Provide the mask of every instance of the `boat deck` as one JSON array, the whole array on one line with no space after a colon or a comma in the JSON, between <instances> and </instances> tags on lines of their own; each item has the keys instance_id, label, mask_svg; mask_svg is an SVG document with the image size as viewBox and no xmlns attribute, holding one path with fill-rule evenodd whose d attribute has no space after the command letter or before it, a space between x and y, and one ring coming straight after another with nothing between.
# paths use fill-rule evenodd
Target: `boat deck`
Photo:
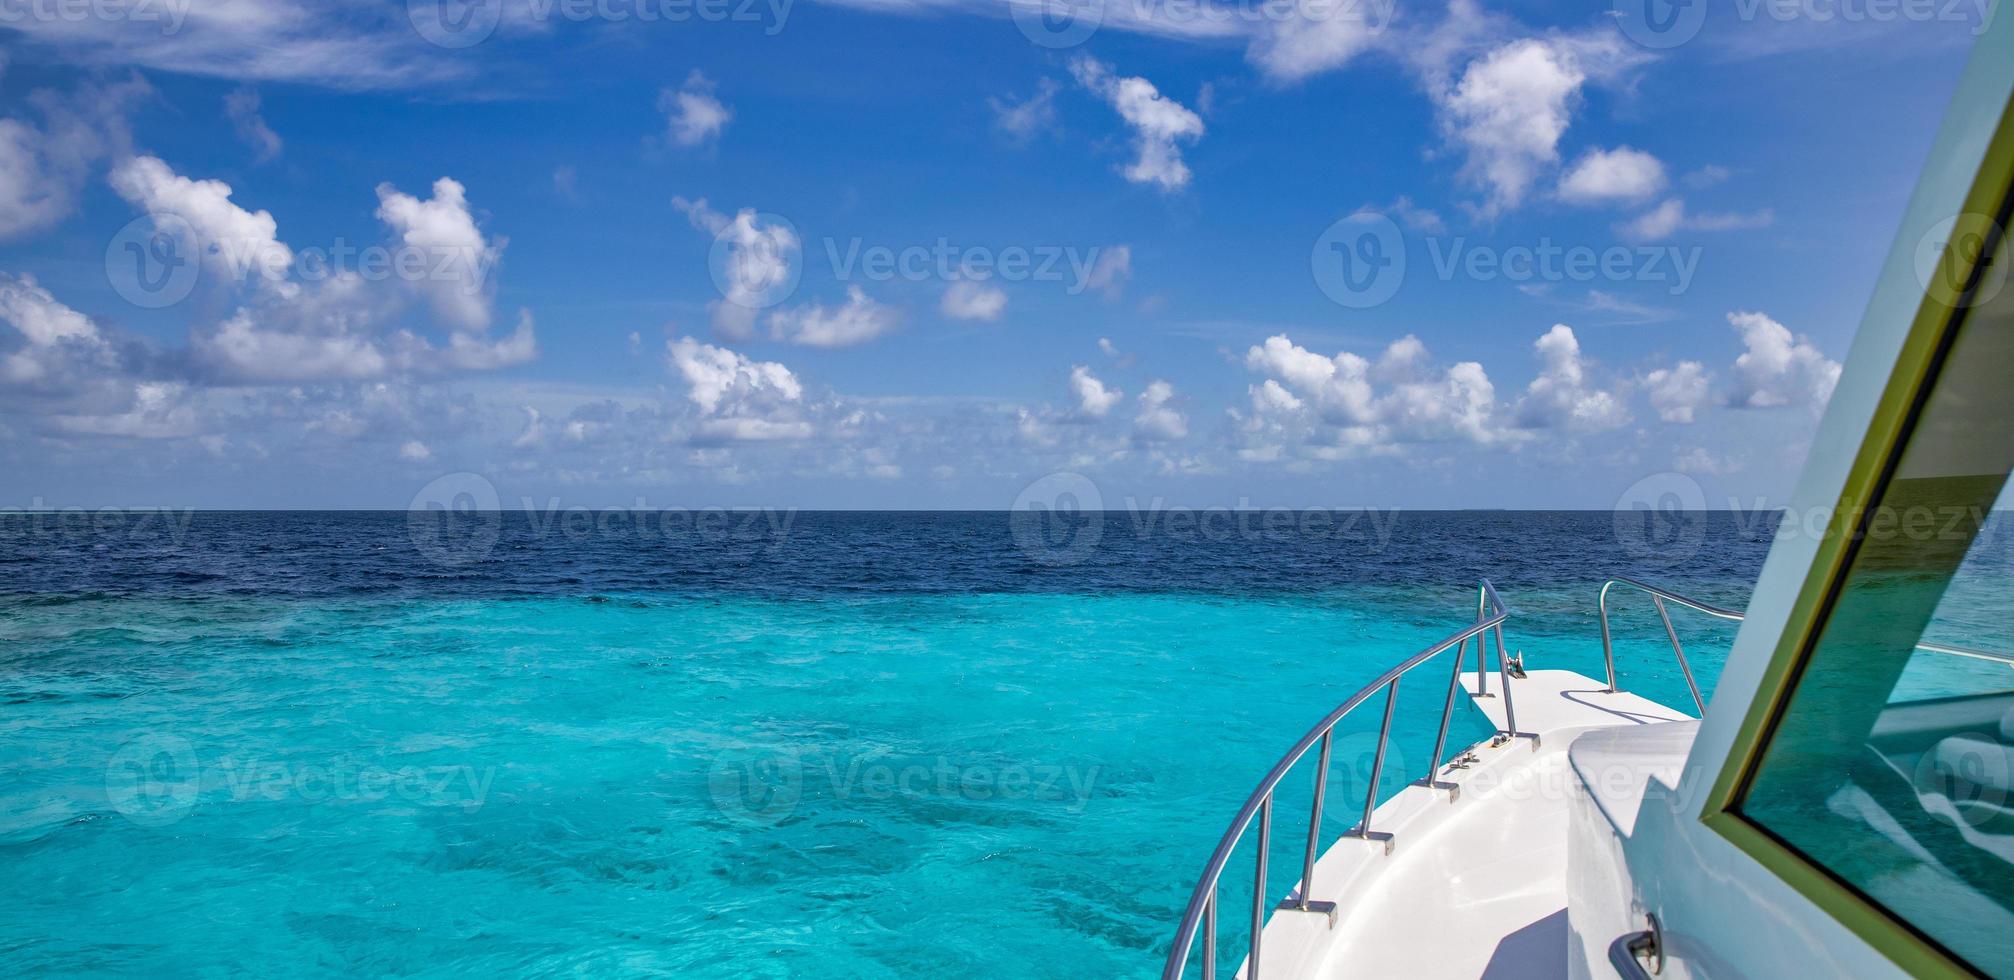
<instances>
[{"instance_id":1,"label":"boat deck","mask_svg":"<svg viewBox=\"0 0 2014 980\"><path fill-rule=\"evenodd\" d=\"M1316 977L1401 976L1408 980L1558 978L1567 976L1566 855L1573 777L1566 749L1576 735L1593 729L1688 720L1688 716L1627 692L1606 693L1603 684L1568 670L1537 670L1510 682L1520 733L1528 735L1498 746L1477 745L1473 764L1439 777L1460 787L1459 794L1414 785L1377 807L1373 829L1395 835L1389 856L1378 845L1349 837L1330 846L1316 866L1313 899L1338 902L1338 919L1332 930L1323 915L1277 911L1266 925L1261 980ZM1506 727L1501 693L1474 702L1499 727ZM1475 675L1463 674L1463 690L1475 690ZM1493 673L1488 682L1495 691L1501 680Z\"/></svg>"}]
</instances>

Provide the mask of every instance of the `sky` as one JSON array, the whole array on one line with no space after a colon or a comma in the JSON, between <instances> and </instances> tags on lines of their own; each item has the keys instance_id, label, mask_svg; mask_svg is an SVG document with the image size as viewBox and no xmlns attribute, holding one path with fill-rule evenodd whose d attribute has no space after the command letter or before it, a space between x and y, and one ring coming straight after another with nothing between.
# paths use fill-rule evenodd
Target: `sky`
<instances>
[{"instance_id":1,"label":"sky","mask_svg":"<svg viewBox=\"0 0 2014 980\"><path fill-rule=\"evenodd\" d=\"M0 507L407 508L466 491L498 505L1007 509L1064 484L1089 506L1627 508L1674 494L1686 506L1780 506L1789 491L1983 14L1972 0L1904 7L1849 0L1619 0L1610 5L1356 0L423 0L378 5L310 0L0 0Z\"/></svg>"}]
</instances>

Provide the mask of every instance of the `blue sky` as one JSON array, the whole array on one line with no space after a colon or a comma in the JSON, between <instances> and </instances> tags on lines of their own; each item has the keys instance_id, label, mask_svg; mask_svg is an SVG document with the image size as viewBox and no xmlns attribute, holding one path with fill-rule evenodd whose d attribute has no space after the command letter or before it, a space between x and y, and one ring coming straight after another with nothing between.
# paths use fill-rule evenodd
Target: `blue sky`
<instances>
[{"instance_id":1,"label":"blue sky","mask_svg":"<svg viewBox=\"0 0 2014 980\"><path fill-rule=\"evenodd\" d=\"M447 4L482 32L430 44L433 0L369 7L302 0L78 6L8 0L0 14L0 506L405 507L440 477L474 473L508 507L527 497L582 505L1004 508L1049 473L1080 473L1112 508L1155 497L1199 506L1612 507L1676 482L1709 507L1786 495L1978 23L1976 7L1940 5L1919 21L1856 4L1706 4L1679 35L1644 33L1641 10L1549 4L1108 1L1087 38L1060 47L1022 0L730 3L708 22L639 22L634 12L696 9L658 0L603 0L599 10L523 0Z\"/></svg>"}]
</instances>

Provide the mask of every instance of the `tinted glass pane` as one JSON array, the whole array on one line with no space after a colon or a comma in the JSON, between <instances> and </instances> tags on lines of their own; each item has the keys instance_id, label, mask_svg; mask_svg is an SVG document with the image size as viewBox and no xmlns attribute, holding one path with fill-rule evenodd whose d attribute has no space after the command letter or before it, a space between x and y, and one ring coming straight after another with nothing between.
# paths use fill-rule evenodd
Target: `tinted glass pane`
<instances>
[{"instance_id":1,"label":"tinted glass pane","mask_svg":"<svg viewBox=\"0 0 2014 980\"><path fill-rule=\"evenodd\" d=\"M2005 484L2014 456L2014 311L2005 290L1967 316L1903 449L1899 465L1871 510L1841 589L1740 809L1743 814L1949 951L1990 975L2014 975L2014 771L2014 667L1989 655L2014 650L2014 504Z\"/></svg>"}]
</instances>

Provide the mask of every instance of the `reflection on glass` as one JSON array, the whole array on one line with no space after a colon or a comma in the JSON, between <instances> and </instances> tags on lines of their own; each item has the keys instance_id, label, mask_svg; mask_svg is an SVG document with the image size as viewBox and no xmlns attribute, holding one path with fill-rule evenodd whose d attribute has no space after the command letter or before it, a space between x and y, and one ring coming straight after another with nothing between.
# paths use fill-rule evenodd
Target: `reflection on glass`
<instances>
[{"instance_id":1,"label":"reflection on glass","mask_svg":"<svg viewBox=\"0 0 2014 980\"><path fill-rule=\"evenodd\" d=\"M1738 810L1922 935L1987 974L2014 975L2014 688L2014 666L1967 653L2014 651L2014 496L2005 490L2014 459L2014 387L2006 376L2014 357L2014 309L2003 295L1970 312L1932 382L1931 392L1905 442L1898 466L1876 498L1845 579Z\"/></svg>"}]
</instances>

